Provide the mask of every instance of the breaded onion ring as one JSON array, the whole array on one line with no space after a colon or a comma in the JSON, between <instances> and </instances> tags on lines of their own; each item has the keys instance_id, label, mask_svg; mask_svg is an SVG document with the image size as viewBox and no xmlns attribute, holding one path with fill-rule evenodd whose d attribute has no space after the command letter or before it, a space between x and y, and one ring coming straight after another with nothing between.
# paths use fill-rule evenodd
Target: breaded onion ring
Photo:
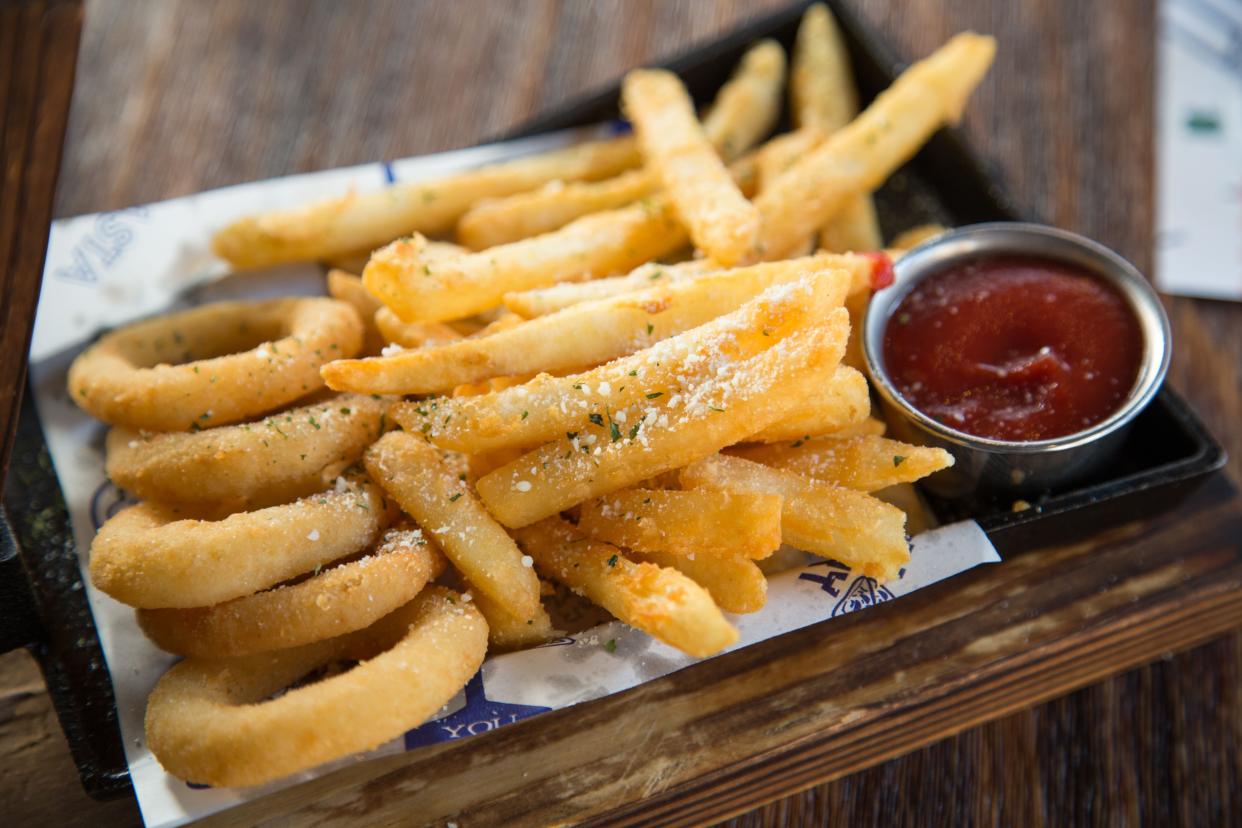
<instances>
[{"instance_id":1,"label":"breaded onion ring","mask_svg":"<svg viewBox=\"0 0 1242 828\"><path fill-rule=\"evenodd\" d=\"M337 395L313 404L287 410L258 422L221 427L195 432L151 433L116 427L108 434L106 472L115 484L141 498L167 503L222 505L237 511L284 503L324 489L373 442L380 436L388 401L366 395Z\"/></svg>"},{"instance_id":2,"label":"breaded onion ring","mask_svg":"<svg viewBox=\"0 0 1242 828\"><path fill-rule=\"evenodd\" d=\"M158 647L176 654L201 658L233 657L299 646L339 636L365 627L412 600L427 583L442 573L446 559L416 528L389 530L370 555L333 567L296 584L278 587L210 607L187 609L144 609L137 612L138 624Z\"/></svg>"},{"instance_id":3,"label":"breaded onion ring","mask_svg":"<svg viewBox=\"0 0 1242 828\"><path fill-rule=\"evenodd\" d=\"M324 363L358 353L364 329L356 311L346 303L326 298L288 298L251 302L221 302L132 324L107 334L76 358L69 371L69 392L77 404L94 417L108 423L157 431L181 431L242 421L279 408L324 386L318 370Z\"/></svg>"},{"instance_id":4,"label":"breaded onion ring","mask_svg":"<svg viewBox=\"0 0 1242 828\"><path fill-rule=\"evenodd\" d=\"M284 505L235 514L216 521L187 519L175 509L146 502L121 511L102 526L91 545L89 572L95 586L123 603L144 608L208 606L254 593L366 548L391 519L382 491L368 480L339 481L337 488Z\"/></svg>"},{"instance_id":5,"label":"breaded onion ring","mask_svg":"<svg viewBox=\"0 0 1242 828\"><path fill-rule=\"evenodd\" d=\"M479 611L446 588L430 587L413 601L368 628L346 636L291 650L224 660L187 659L174 666L158 682L149 699L145 719L146 740L153 753L168 772L185 780L217 786L257 785L355 752L372 749L422 723L451 699L479 669L487 647L487 625ZM341 658L370 658L347 671L268 699L271 695L310 673Z\"/></svg>"}]
</instances>

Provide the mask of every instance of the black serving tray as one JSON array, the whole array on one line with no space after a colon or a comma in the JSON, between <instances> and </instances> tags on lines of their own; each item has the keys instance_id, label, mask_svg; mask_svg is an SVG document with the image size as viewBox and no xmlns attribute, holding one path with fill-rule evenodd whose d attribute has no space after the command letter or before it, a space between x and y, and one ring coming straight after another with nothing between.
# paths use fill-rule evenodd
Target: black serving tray
<instances>
[{"instance_id":1,"label":"black serving tray","mask_svg":"<svg viewBox=\"0 0 1242 828\"><path fill-rule=\"evenodd\" d=\"M27 645L40 663L86 792L100 799L123 795L130 787L109 675L85 596L68 516L29 391L22 409L3 502L11 521L0 521L0 652ZM1183 401L1167 386L1134 424L1121 462L1101 476L1069 491L1054 493L1017 513L1002 505L972 512L1004 558L1035 547L1069 542L1094 534L1106 526L1171 507L1224 465L1225 453ZM875 195L885 237L915 225L932 221L951 226L980 222L1026 218L1007 199L996 175L973 154L956 131L943 129ZM807 2L799 2L662 64L681 76L696 99L706 102L730 74L741 55L754 41L768 36L790 49ZM868 100L889 84L903 66L882 42L840 1L828 0L848 42L863 100ZM618 118L619 89L615 86L538 118L504 138L512 138ZM931 503L941 521L965 517L953 503Z\"/></svg>"}]
</instances>

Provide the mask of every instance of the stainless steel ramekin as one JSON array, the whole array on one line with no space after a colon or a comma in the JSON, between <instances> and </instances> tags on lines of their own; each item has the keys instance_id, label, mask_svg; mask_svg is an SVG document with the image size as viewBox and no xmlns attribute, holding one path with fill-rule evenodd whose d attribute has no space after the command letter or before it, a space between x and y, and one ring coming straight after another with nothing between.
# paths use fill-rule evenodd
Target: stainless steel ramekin
<instances>
[{"instance_id":1,"label":"stainless steel ramekin","mask_svg":"<svg viewBox=\"0 0 1242 828\"><path fill-rule=\"evenodd\" d=\"M893 436L908 442L941 447L954 454L955 465L923 481L930 491L942 497L1029 497L1065 488L1099 470L1114 459L1129 425L1156 394L1166 374L1171 352L1171 337L1168 319L1154 290L1132 264L1098 243L1062 230L1029 223L990 223L963 227L935 238L907 253L895 263L895 284L874 294L863 323L863 348L868 372L882 402ZM976 436L955 429L917 410L899 393L887 374L883 353L883 334L896 307L920 280L960 262L981 256L999 254L1029 255L1079 266L1113 285L1129 303L1139 323L1145 344L1138 376L1125 402L1111 416L1087 429L1066 436L1036 441L1007 441Z\"/></svg>"}]
</instances>

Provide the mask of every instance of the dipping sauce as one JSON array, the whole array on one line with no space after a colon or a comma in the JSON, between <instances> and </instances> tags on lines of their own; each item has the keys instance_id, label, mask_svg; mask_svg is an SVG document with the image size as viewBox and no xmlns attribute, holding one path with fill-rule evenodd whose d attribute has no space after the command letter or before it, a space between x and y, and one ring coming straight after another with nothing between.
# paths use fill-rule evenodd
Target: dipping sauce
<instances>
[{"instance_id":1,"label":"dipping sauce","mask_svg":"<svg viewBox=\"0 0 1242 828\"><path fill-rule=\"evenodd\" d=\"M1112 287L1086 271L1061 262L1029 256L982 256L924 278L899 304L886 325L883 343L885 366L894 386L915 408L950 427L973 435L1009 441L1043 440L1079 432L1103 420L1122 406L1136 380L1145 347L1138 321L1126 300Z\"/></svg>"}]
</instances>

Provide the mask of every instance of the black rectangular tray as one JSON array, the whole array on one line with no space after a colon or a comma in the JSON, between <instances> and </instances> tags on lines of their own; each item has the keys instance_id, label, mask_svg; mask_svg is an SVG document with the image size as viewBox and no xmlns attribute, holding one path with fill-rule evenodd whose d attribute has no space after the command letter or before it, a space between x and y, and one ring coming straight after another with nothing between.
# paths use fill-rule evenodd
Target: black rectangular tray
<instances>
[{"instance_id":1,"label":"black rectangular tray","mask_svg":"<svg viewBox=\"0 0 1242 828\"><path fill-rule=\"evenodd\" d=\"M85 789L98 799L117 796L131 790L110 680L84 591L68 517L29 390L21 414L3 505L13 522L0 522L0 652L27 645L39 660ZM1225 453L1179 396L1166 387L1134 424L1121 462L1098 478L1070 491L1055 493L1020 513L1001 508L974 515L1004 558L1035 547L1071 542L1093 534L1110 525L1171 507L1224 465ZM1007 199L996 175L973 154L956 131L943 129L875 195L885 237L917 224L935 221L952 227L977 222L1026 218ZM807 2L799 2L662 64L681 76L697 100L707 101L730 74L741 55L754 41L768 36L790 49ZM828 0L844 31L864 102L886 87L904 66L843 2ZM539 118L503 138L512 138L618 118L619 88L615 86ZM962 517L951 504L931 504L942 521Z\"/></svg>"}]
</instances>

